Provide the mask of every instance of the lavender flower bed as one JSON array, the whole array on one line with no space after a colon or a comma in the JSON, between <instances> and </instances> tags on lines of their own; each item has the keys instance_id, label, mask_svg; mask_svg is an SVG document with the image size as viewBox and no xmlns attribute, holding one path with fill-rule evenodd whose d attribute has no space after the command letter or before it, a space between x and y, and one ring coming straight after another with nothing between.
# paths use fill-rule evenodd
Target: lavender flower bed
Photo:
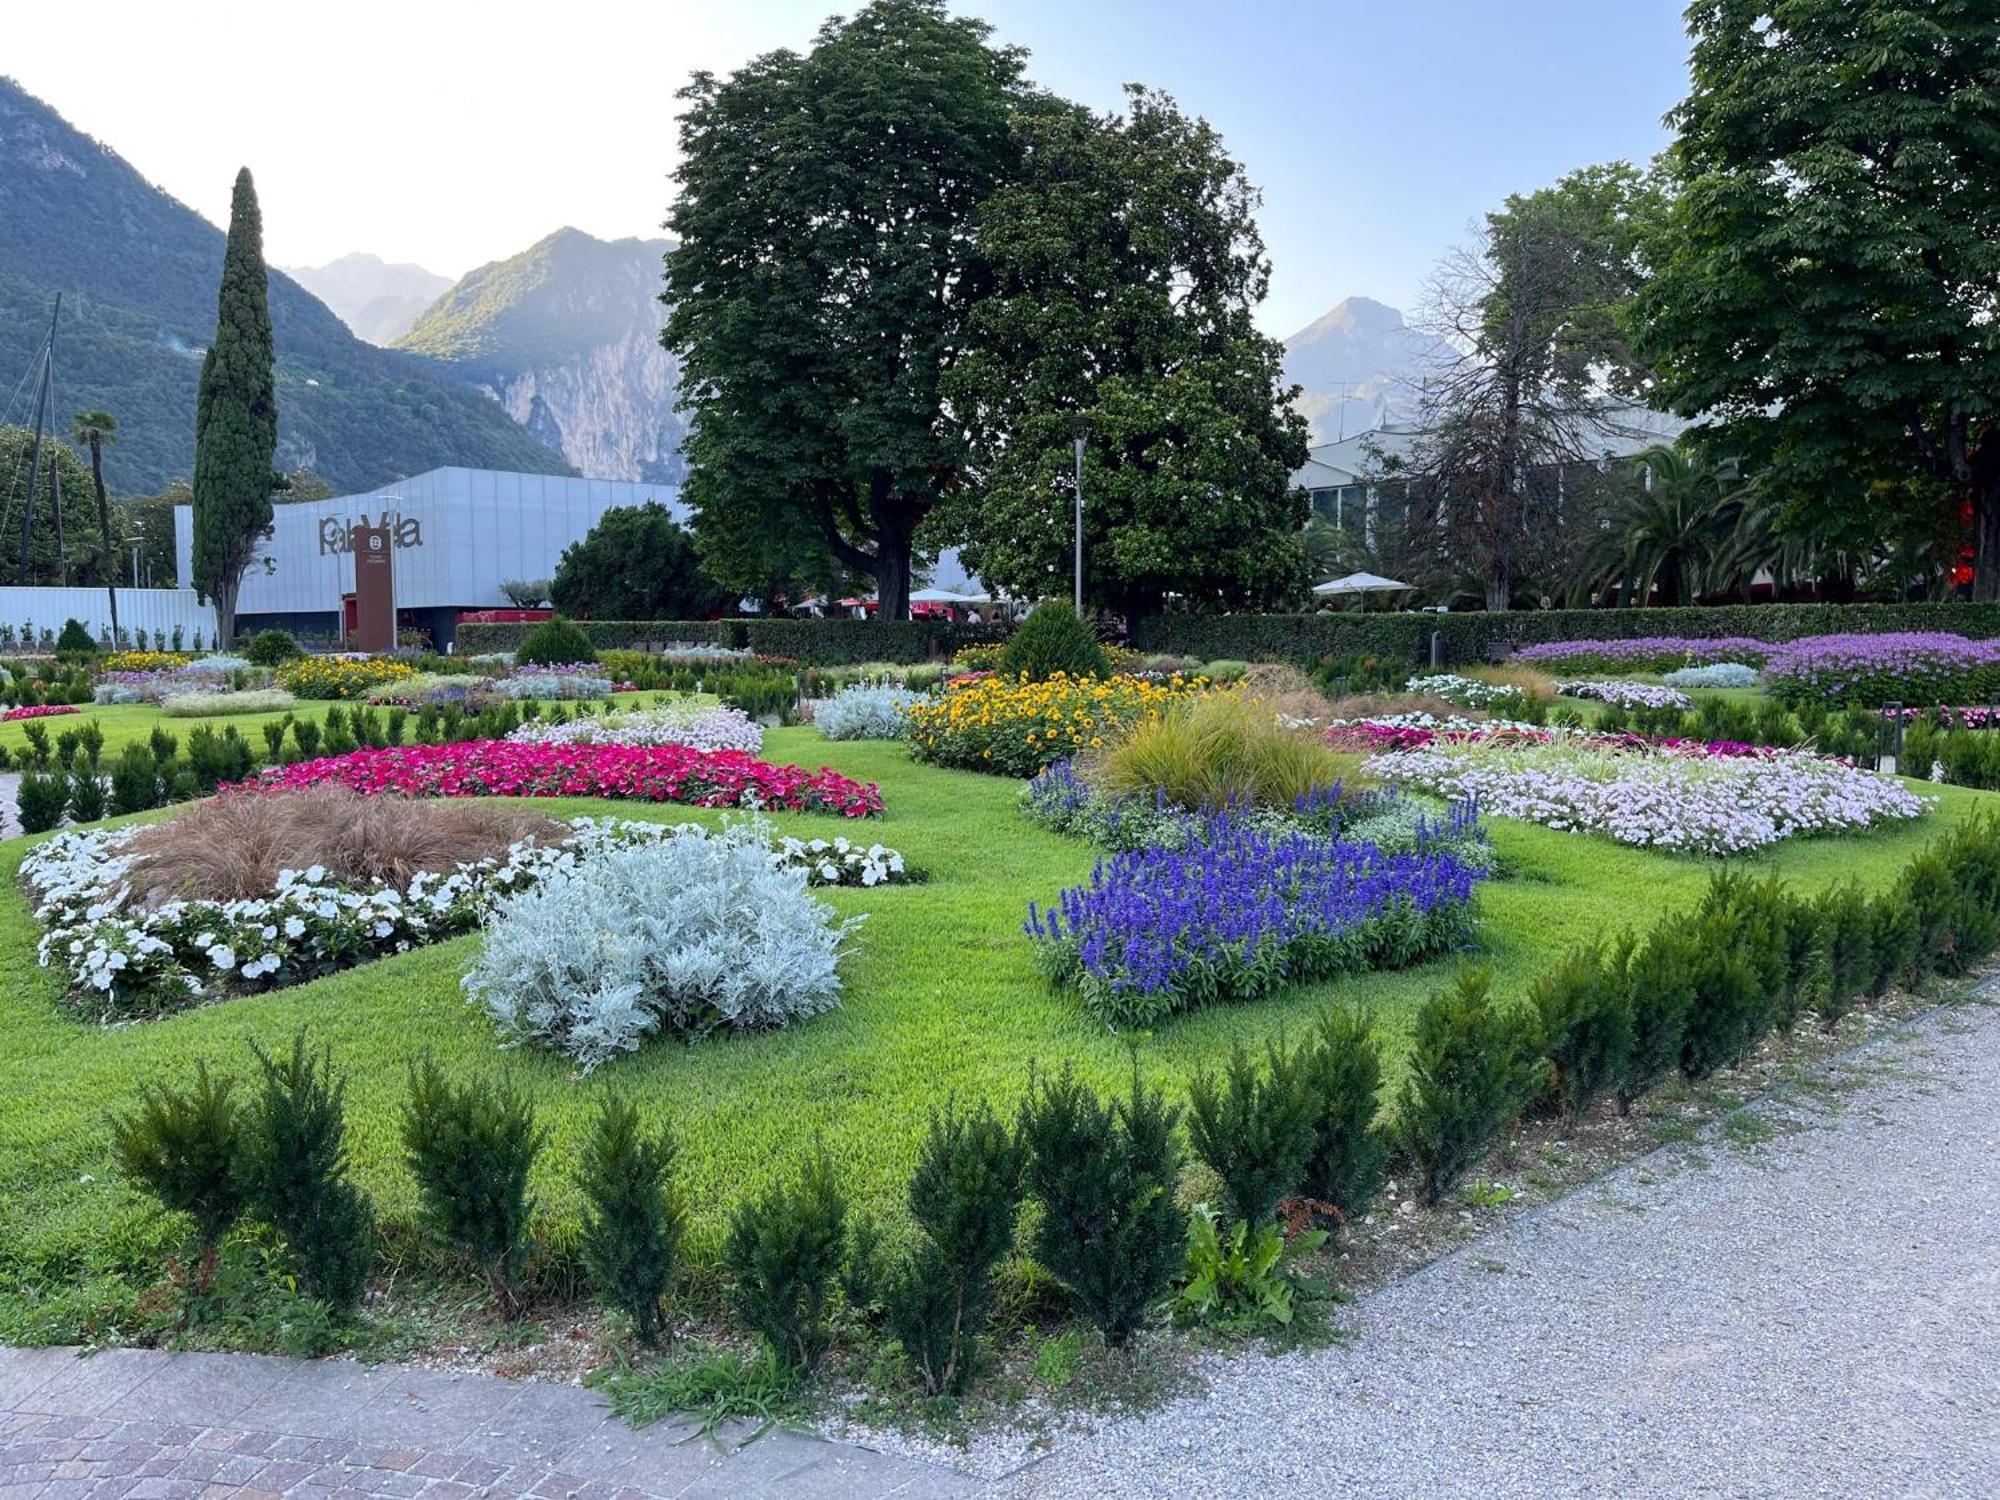
<instances>
[{"instance_id":1,"label":"lavender flower bed","mask_svg":"<svg viewBox=\"0 0 2000 1500\"><path fill-rule=\"evenodd\" d=\"M1616 680L1561 681L1558 685L1557 692L1563 696L1593 699L1615 707L1654 709L1672 708L1686 711L1691 705L1691 700L1683 693L1667 686Z\"/></svg>"},{"instance_id":2,"label":"lavender flower bed","mask_svg":"<svg viewBox=\"0 0 2000 1500\"><path fill-rule=\"evenodd\" d=\"M1658 636L1623 639L1587 639L1541 643L1523 647L1514 653L1514 660L1539 664L1556 664L1572 671L1668 671L1686 666L1720 662L1762 664L1775 647L1766 642L1741 637L1691 638Z\"/></svg>"},{"instance_id":3,"label":"lavender flower bed","mask_svg":"<svg viewBox=\"0 0 2000 1500\"><path fill-rule=\"evenodd\" d=\"M1742 853L1805 834L1849 832L1921 816L1934 804L1893 778L1801 752L1771 751L1743 755L1680 747L1647 753L1558 740L1541 744L1489 740L1433 745L1376 756L1367 768L1391 784L1477 802L1482 811L1560 830L1598 834L1634 846L1709 855Z\"/></svg>"},{"instance_id":4,"label":"lavender flower bed","mask_svg":"<svg viewBox=\"0 0 2000 1500\"><path fill-rule=\"evenodd\" d=\"M2000 640L1977 641L1948 633L1910 633L1813 636L1773 647L1764 667L1764 679L1772 694L1789 704L1814 699L1853 706L1878 707L1891 701L1974 702L2000 694Z\"/></svg>"},{"instance_id":5,"label":"lavender flower bed","mask_svg":"<svg viewBox=\"0 0 2000 1500\"><path fill-rule=\"evenodd\" d=\"M1199 1006L1255 1000L1286 984L1311 982L1340 972L1405 966L1440 953L1466 937L1471 898L1481 876L1446 852L1390 855L1370 844L1266 831L1226 814L1209 822L1203 837L1185 850L1142 849L1100 861L1087 885L1065 890L1051 910L1031 905L1025 926L1044 971L1056 983L1077 990L1092 1013L1112 1027L1145 1026Z\"/></svg>"}]
</instances>

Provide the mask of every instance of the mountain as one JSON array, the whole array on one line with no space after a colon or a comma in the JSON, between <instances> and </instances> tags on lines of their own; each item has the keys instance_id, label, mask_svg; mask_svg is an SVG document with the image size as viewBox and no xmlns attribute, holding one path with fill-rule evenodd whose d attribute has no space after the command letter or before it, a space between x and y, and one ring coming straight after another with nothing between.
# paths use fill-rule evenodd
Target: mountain
<instances>
[{"instance_id":1,"label":"mountain","mask_svg":"<svg viewBox=\"0 0 2000 1500\"><path fill-rule=\"evenodd\" d=\"M677 484L685 472L679 449L685 426L674 411L679 363L660 346L662 259L672 242L631 238L607 242L572 228L562 228L516 256L477 268L440 297L396 345L488 394L530 433L587 476Z\"/></svg>"},{"instance_id":2,"label":"mountain","mask_svg":"<svg viewBox=\"0 0 2000 1500\"><path fill-rule=\"evenodd\" d=\"M119 419L118 440L104 451L108 483L121 493L149 493L192 471L195 399L201 356L213 332L224 234L198 214L146 182L115 151L84 136L9 79L0 78L0 398L21 382L38 355L55 292L64 294L56 354L55 414L65 427L70 413L99 406ZM364 344L325 305L280 271L268 283L278 357L279 469L313 468L339 490L358 491L445 464L566 473L562 459L524 434L495 404L409 355ZM17 398L0 419L27 420L27 407Z\"/></svg>"},{"instance_id":3,"label":"mountain","mask_svg":"<svg viewBox=\"0 0 2000 1500\"><path fill-rule=\"evenodd\" d=\"M1451 356L1451 347L1443 340L1407 327L1401 311L1364 297L1350 297L1286 340L1285 378L1305 388L1297 405L1312 426L1312 442L1330 441L1412 415L1415 404L1414 382L1427 366Z\"/></svg>"},{"instance_id":4,"label":"mountain","mask_svg":"<svg viewBox=\"0 0 2000 1500\"><path fill-rule=\"evenodd\" d=\"M390 345L405 334L438 296L452 286L452 280L410 263L389 263L369 253L352 253L320 267L285 268L285 273L321 300L362 340L380 346Z\"/></svg>"}]
</instances>

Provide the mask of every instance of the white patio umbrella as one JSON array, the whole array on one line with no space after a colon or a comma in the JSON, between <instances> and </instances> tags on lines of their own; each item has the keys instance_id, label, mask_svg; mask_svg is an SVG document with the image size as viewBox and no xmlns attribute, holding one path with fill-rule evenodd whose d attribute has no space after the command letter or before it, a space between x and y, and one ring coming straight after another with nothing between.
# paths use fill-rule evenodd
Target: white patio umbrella
<instances>
[{"instance_id":1,"label":"white patio umbrella","mask_svg":"<svg viewBox=\"0 0 2000 1500\"><path fill-rule=\"evenodd\" d=\"M1407 590L1416 586L1366 572L1357 572L1337 579L1315 585L1312 592L1322 596L1365 593L1369 592Z\"/></svg>"},{"instance_id":2,"label":"white patio umbrella","mask_svg":"<svg viewBox=\"0 0 2000 1500\"><path fill-rule=\"evenodd\" d=\"M987 602L983 597L964 594L938 588L927 588L913 591L909 596L910 603L961 604Z\"/></svg>"}]
</instances>

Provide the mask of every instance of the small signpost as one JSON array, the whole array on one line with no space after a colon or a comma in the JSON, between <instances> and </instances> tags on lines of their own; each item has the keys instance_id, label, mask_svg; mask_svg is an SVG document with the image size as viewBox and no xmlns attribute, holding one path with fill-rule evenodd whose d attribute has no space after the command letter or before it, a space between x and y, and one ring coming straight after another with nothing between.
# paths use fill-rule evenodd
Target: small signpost
<instances>
[{"instance_id":1,"label":"small signpost","mask_svg":"<svg viewBox=\"0 0 2000 1500\"><path fill-rule=\"evenodd\" d=\"M396 620L393 531L388 525L378 526L356 526L351 533L355 575L356 621L352 648L367 652L387 652L396 646Z\"/></svg>"}]
</instances>

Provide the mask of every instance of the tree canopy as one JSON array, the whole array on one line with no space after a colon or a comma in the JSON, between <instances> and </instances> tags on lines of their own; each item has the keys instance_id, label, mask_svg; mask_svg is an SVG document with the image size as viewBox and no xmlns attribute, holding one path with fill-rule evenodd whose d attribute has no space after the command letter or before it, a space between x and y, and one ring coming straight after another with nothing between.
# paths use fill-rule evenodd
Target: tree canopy
<instances>
[{"instance_id":1,"label":"tree canopy","mask_svg":"<svg viewBox=\"0 0 2000 1500\"><path fill-rule=\"evenodd\" d=\"M216 335L203 361L198 397L193 502L192 584L216 608L219 644L233 640L236 599L244 571L273 522L272 492L285 482L274 468L277 428L274 348L261 235L261 216L250 172L244 167L236 178L219 292Z\"/></svg>"},{"instance_id":2,"label":"tree canopy","mask_svg":"<svg viewBox=\"0 0 2000 1500\"><path fill-rule=\"evenodd\" d=\"M704 572L694 540L661 504L650 501L641 506L614 507L606 511L587 536L564 550L549 593L556 608L567 614L613 620L656 620L701 619L730 608L737 597Z\"/></svg>"},{"instance_id":3,"label":"tree canopy","mask_svg":"<svg viewBox=\"0 0 2000 1500\"><path fill-rule=\"evenodd\" d=\"M783 552L778 571L798 571L804 544L876 579L884 618L904 617L914 562L928 551L922 523L961 480L964 442L944 411L940 384L963 350L966 314L983 286L971 236L973 210L1012 169L1011 109L1021 93L1019 53L990 45L984 22L950 16L941 0L874 0L850 17L829 20L805 55L783 49L758 57L726 79L698 71L682 94L680 189L667 223L680 242L667 258L665 343L682 357L682 407L693 415L686 494L710 565L729 583L751 588L773 573L772 549Z\"/></svg>"},{"instance_id":4,"label":"tree canopy","mask_svg":"<svg viewBox=\"0 0 2000 1500\"><path fill-rule=\"evenodd\" d=\"M1074 439L1083 436L1086 598L1132 614L1156 612L1169 591L1230 608L1282 601L1303 585L1305 498L1289 481L1306 456L1306 425L1282 387L1282 346L1257 330L1252 319L1268 288L1269 265L1254 216L1258 196L1208 123L1185 115L1169 97L1133 86L1124 115L1104 117L1059 101L1041 100L1015 117L1019 172L980 205L976 244L992 285L970 313L968 351L946 379L946 391L971 440L974 479L952 514L969 566L989 584L1026 597L1069 592L1073 551Z\"/></svg>"},{"instance_id":5,"label":"tree canopy","mask_svg":"<svg viewBox=\"0 0 2000 1500\"><path fill-rule=\"evenodd\" d=\"M19 576L19 556L11 544L0 548L0 584L95 585L105 582L105 557L101 531L94 504L91 471L76 454L52 434L45 434L36 488L27 578ZM0 528L0 534L11 538L17 531L27 488L28 460L34 434L27 426L0 426ZM61 499L61 525L57 524L51 480L52 470Z\"/></svg>"},{"instance_id":6,"label":"tree canopy","mask_svg":"<svg viewBox=\"0 0 2000 1500\"><path fill-rule=\"evenodd\" d=\"M1710 442L1765 467L1789 501L1787 525L1835 545L1861 551L1890 530L1935 534L1939 508L1970 523L1975 551L1974 597L2000 598L2000 171L2000 33L1990 0L1701 0L1690 7L1692 91L1671 118L1679 133L1667 156L1676 198L1644 251L1651 271L1630 320L1637 349L1656 372L1658 400L1700 423ZM1892 501L1914 509L1892 517L1882 507Z\"/></svg>"}]
</instances>

